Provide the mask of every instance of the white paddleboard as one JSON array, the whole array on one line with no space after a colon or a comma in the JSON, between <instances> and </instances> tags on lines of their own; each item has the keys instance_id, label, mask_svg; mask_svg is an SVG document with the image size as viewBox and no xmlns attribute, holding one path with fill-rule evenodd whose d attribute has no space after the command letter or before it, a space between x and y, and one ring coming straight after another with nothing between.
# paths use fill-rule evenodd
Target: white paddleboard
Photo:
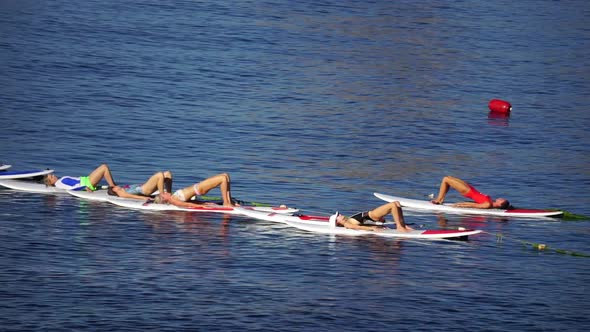
<instances>
[{"instance_id":1,"label":"white paddleboard","mask_svg":"<svg viewBox=\"0 0 590 332\"><path fill-rule=\"evenodd\" d=\"M21 179L30 178L38 176L41 176L52 173L55 171L53 170L48 169L46 170L38 170L16 171L9 171L1 172L0 175L0 180L13 179Z\"/></svg>"},{"instance_id":2,"label":"white paddleboard","mask_svg":"<svg viewBox=\"0 0 590 332\"><path fill-rule=\"evenodd\" d=\"M4 187L16 190L37 193L65 193L65 190L50 186L47 186L44 184L32 181L22 180L0 180L0 186L4 186Z\"/></svg>"},{"instance_id":3,"label":"white paddleboard","mask_svg":"<svg viewBox=\"0 0 590 332\"><path fill-rule=\"evenodd\" d=\"M412 238L433 239L465 238L470 235L481 233L481 230L469 230L465 229L455 230L415 230L404 232L396 231L393 224L380 231L372 231L348 229L340 226L334 227L329 224L329 217L317 216L308 216L302 215L298 216L292 215L282 215L274 213L261 212L259 211L246 210L239 213L249 217L268 221L284 223L302 230L319 233L330 234L354 236L367 235L371 235L385 237Z\"/></svg>"},{"instance_id":4,"label":"white paddleboard","mask_svg":"<svg viewBox=\"0 0 590 332\"><path fill-rule=\"evenodd\" d=\"M14 179L8 180L0 179L0 185L7 188L22 191L36 193L67 193L68 190L63 189L52 186L47 186L42 183L27 179ZM82 191L80 191L81 195L77 197L82 197ZM92 192L87 194L92 195ZM106 189L104 192L106 193Z\"/></svg>"},{"instance_id":5,"label":"white paddleboard","mask_svg":"<svg viewBox=\"0 0 590 332\"><path fill-rule=\"evenodd\" d=\"M0 165L0 171L3 171L8 169L11 168L11 165L7 165L4 164Z\"/></svg>"},{"instance_id":6,"label":"white paddleboard","mask_svg":"<svg viewBox=\"0 0 590 332\"><path fill-rule=\"evenodd\" d=\"M105 189L100 189L95 191L89 192L85 190L66 190L66 192L73 196L84 199L89 200L97 201L101 201L105 202L108 201L108 191Z\"/></svg>"},{"instance_id":7,"label":"white paddleboard","mask_svg":"<svg viewBox=\"0 0 590 332\"><path fill-rule=\"evenodd\" d=\"M116 205L128 208L143 210L158 211L176 211L199 212L207 212L233 214L240 214L240 210L236 210L239 208L231 207L227 207L220 205L212 205L196 206L188 208L184 208L169 204L163 204L134 199L122 198L114 196L108 196L106 200ZM268 212L273 212L283 214L290 214L298 212L299 210L294 208L276 207L242 207L239 209L250 210L254 210Z\"/></svg>"},{"instance_id":8,"label":"white paddleboard","mask_svg":"<svg viewBox=\"0 0 590 332\"><path fill-rule=\"evenodd\" d=\"M523 217L543 217L558 216L564 213L561 211L542 210L534 209L514 209L510 210L502 209L486 209L464 208L453 207L452 204L434 204L427 200L419 200L400 197L377 193L374 193L375 196L387 202L399 201L402 207L408 210L439 212L444 212L454 214L470 214L487 215L500 216Z\"/></svg>"}]
</instances>

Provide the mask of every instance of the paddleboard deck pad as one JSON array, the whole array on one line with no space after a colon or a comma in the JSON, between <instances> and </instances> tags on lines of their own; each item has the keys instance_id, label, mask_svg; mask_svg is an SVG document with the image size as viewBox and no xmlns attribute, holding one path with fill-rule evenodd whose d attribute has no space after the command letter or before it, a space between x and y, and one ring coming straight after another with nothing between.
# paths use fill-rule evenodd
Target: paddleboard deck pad
<instances>
[{"instance_id":1,"label":"paddleboard deck pad","mask_svg":"<svg viewBox=\"0 0 590 332\"><path fill-rule=\"evenodd\" d=\"M418 211L444 212L454 214L473 214L498 216L521 217L553 217L563 215L562 211L543 210L535 209L513 209L509 210L503 209L485 209L465 208L453 207L452 204L434 204L426 200L421 200L411 199L395 196L378 193L373 193L376 197L388 202L399 201L401 205L404 209Z\"/></svg>"},{"instance_id":2,"label":"paddleboard deck pad","mask_svg":"<svg viewBox=\"0 0 590 332\"><path fill-rule=\"evenodd\" d=\"M406 232L397 231L394 225L388 225L380 231L355 230L339 226L335 227L329 224L329 217L300 215L279 215L281 214L249 210L240 211L241 214L252 218L269 221L283 223L302 230L319 233L330 234L354 236L367 235L371 235L383 237L410 238L423 239L447 239L466 238L470 235L481 233L481 230L462 229L456 230L414 230Z\"/></svg>"},{"instance_id":3,"label":"paddleboard deck pad","mask_svg":"<svg viewBox=\"0 0 590 332\"><path fill-rule=\"evenodd\" d=\"M22 179L38 177L53 173L55 171L53 170L48 169L46 170L37 170L15 171L6 171L0 172L0 180L15 179Z\"/></svg>"},{"instance_id":4,"label":"paddleboard deck pad","mask_svg":"<svg viewBox=\"0 0 590 332\"><path fill-rule=\"evenodd\" d=\"M163 204L152 202L148 200L142 200L122 198L115 196L108 196L107 200L116 205L128 208L134 209L154 211L175 211L198 212L207 212L233 214L241 214L241 210L253 210L267 212L272 212L282 214L290 214L298 212L298 209L285 207L258 207L258 206L235 208L237 207L227 207L215 204L207 205L196 205L193 207L188 208L175 206L170 204Z\"/></svg>"}]
</instances>

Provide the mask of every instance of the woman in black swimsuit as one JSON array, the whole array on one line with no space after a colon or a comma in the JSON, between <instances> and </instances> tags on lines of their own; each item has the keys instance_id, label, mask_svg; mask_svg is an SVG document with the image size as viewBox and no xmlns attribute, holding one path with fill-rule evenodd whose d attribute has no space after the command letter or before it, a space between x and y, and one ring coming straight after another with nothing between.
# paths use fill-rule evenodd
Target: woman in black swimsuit
<instances>
[{"instance_id":1,"label":"woman in black swimsuit","mask_svg":"<svg viewBox=\"0 0 590 332\"><path fill-rule=\"evenodd\" d=\"M347 228L361 230L380 231L384 227L363 225L367 221L383 222L386 215L391 214L396 224L396 231L405 232L413 230L413 229L405 224L403 214L400 203L397 201L388 203L369 211L358 213L351 217L347 217L338 213L338 212L330 217L330 223L335 226L339 225Z\"/></svg>"}]
</instances>

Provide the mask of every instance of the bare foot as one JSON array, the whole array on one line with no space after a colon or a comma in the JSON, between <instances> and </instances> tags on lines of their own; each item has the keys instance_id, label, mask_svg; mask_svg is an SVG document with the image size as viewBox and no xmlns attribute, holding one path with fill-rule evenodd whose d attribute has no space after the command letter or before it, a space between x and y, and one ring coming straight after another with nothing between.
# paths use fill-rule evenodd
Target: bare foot
<instances>
[{"instance_id":1,"label":"bare foot","mask_svg":"<svg viewBox=\"0 0 590 332\"><path fill-rule=\"evenodd\" d=\"M404 226L406 227L397 227L396 230L400 232L409 232L413 230L414 230L414 229L408 226Z\"/></svg>"}]
</instances>

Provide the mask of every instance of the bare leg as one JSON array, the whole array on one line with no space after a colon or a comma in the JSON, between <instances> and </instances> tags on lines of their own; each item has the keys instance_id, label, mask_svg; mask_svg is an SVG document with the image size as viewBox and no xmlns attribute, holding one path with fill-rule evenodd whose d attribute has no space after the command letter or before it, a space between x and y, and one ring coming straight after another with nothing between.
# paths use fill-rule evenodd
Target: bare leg
<instances>
[{"instance_id":1,"label":"bare leg","mask_svg":"<svg viewBox=\"0 0 590 332\"><path fill-rule=\"evenodd\" d=\"M197 184L197 188L200 194L203 195L207 193L214 188L219 187L222 195L223 205L226 206L234 206L232 202L231 196L231 192L230 177L227 173L222 173L206 179L202 181ZM187 200L195 196L194 187L192 186L183 189L183 191Z\"/></svg>"},{"instance_id":2,"label":"bare leg","mask_svg":"<svg viewBox=\"0 0 590 332\"><path fill-rule=\"evenodd\" d=\"M387 214L391 213L396 224L396 230L404 232L409 231L413 229L405 224L403 213L400 203L397 201L393 201L395 202L388 203L378 207L370 211L369 212L369 217L374 220L380 220L386 216Z\"/></svg>"},{"instance_id":3,"label":"bare leg","mask_svg":"<svg viewBox=\"0 0 590 332\"><path fill-rule=\"evenodd\" d=\"M161 193L165 192L164 191L164 185L165 173L167 172L158 172L153 175L141 186L142 189L142 193L147 196L148 196L152 194L157 190Z\"/></svg>"},{"instance_id":4,"label":"bare leg","mask_svg":"<svg viewBox=\"0 0 590 332\"><path fill-rule=\"evenodd\" d=\"M92 185L95 186L104 178L111 187L112 187L116 186L109 168L107 164L102 164L89 174L89 179Z\"/></svg>"},{"instance_id":5,"label":"bare leg","mask_svg":"<svg viewBox=\"0 0 590 332\"><path fill-rule=\"evenodd\" d=\"M466 182L458 178L450 176L445 176L442 180L437 198L431 201L432 203L436 204L440 204L444 203L444 200L450 188L453 188L461 194L466 194L470 189Z\"/></svg>"}]
</instances>

